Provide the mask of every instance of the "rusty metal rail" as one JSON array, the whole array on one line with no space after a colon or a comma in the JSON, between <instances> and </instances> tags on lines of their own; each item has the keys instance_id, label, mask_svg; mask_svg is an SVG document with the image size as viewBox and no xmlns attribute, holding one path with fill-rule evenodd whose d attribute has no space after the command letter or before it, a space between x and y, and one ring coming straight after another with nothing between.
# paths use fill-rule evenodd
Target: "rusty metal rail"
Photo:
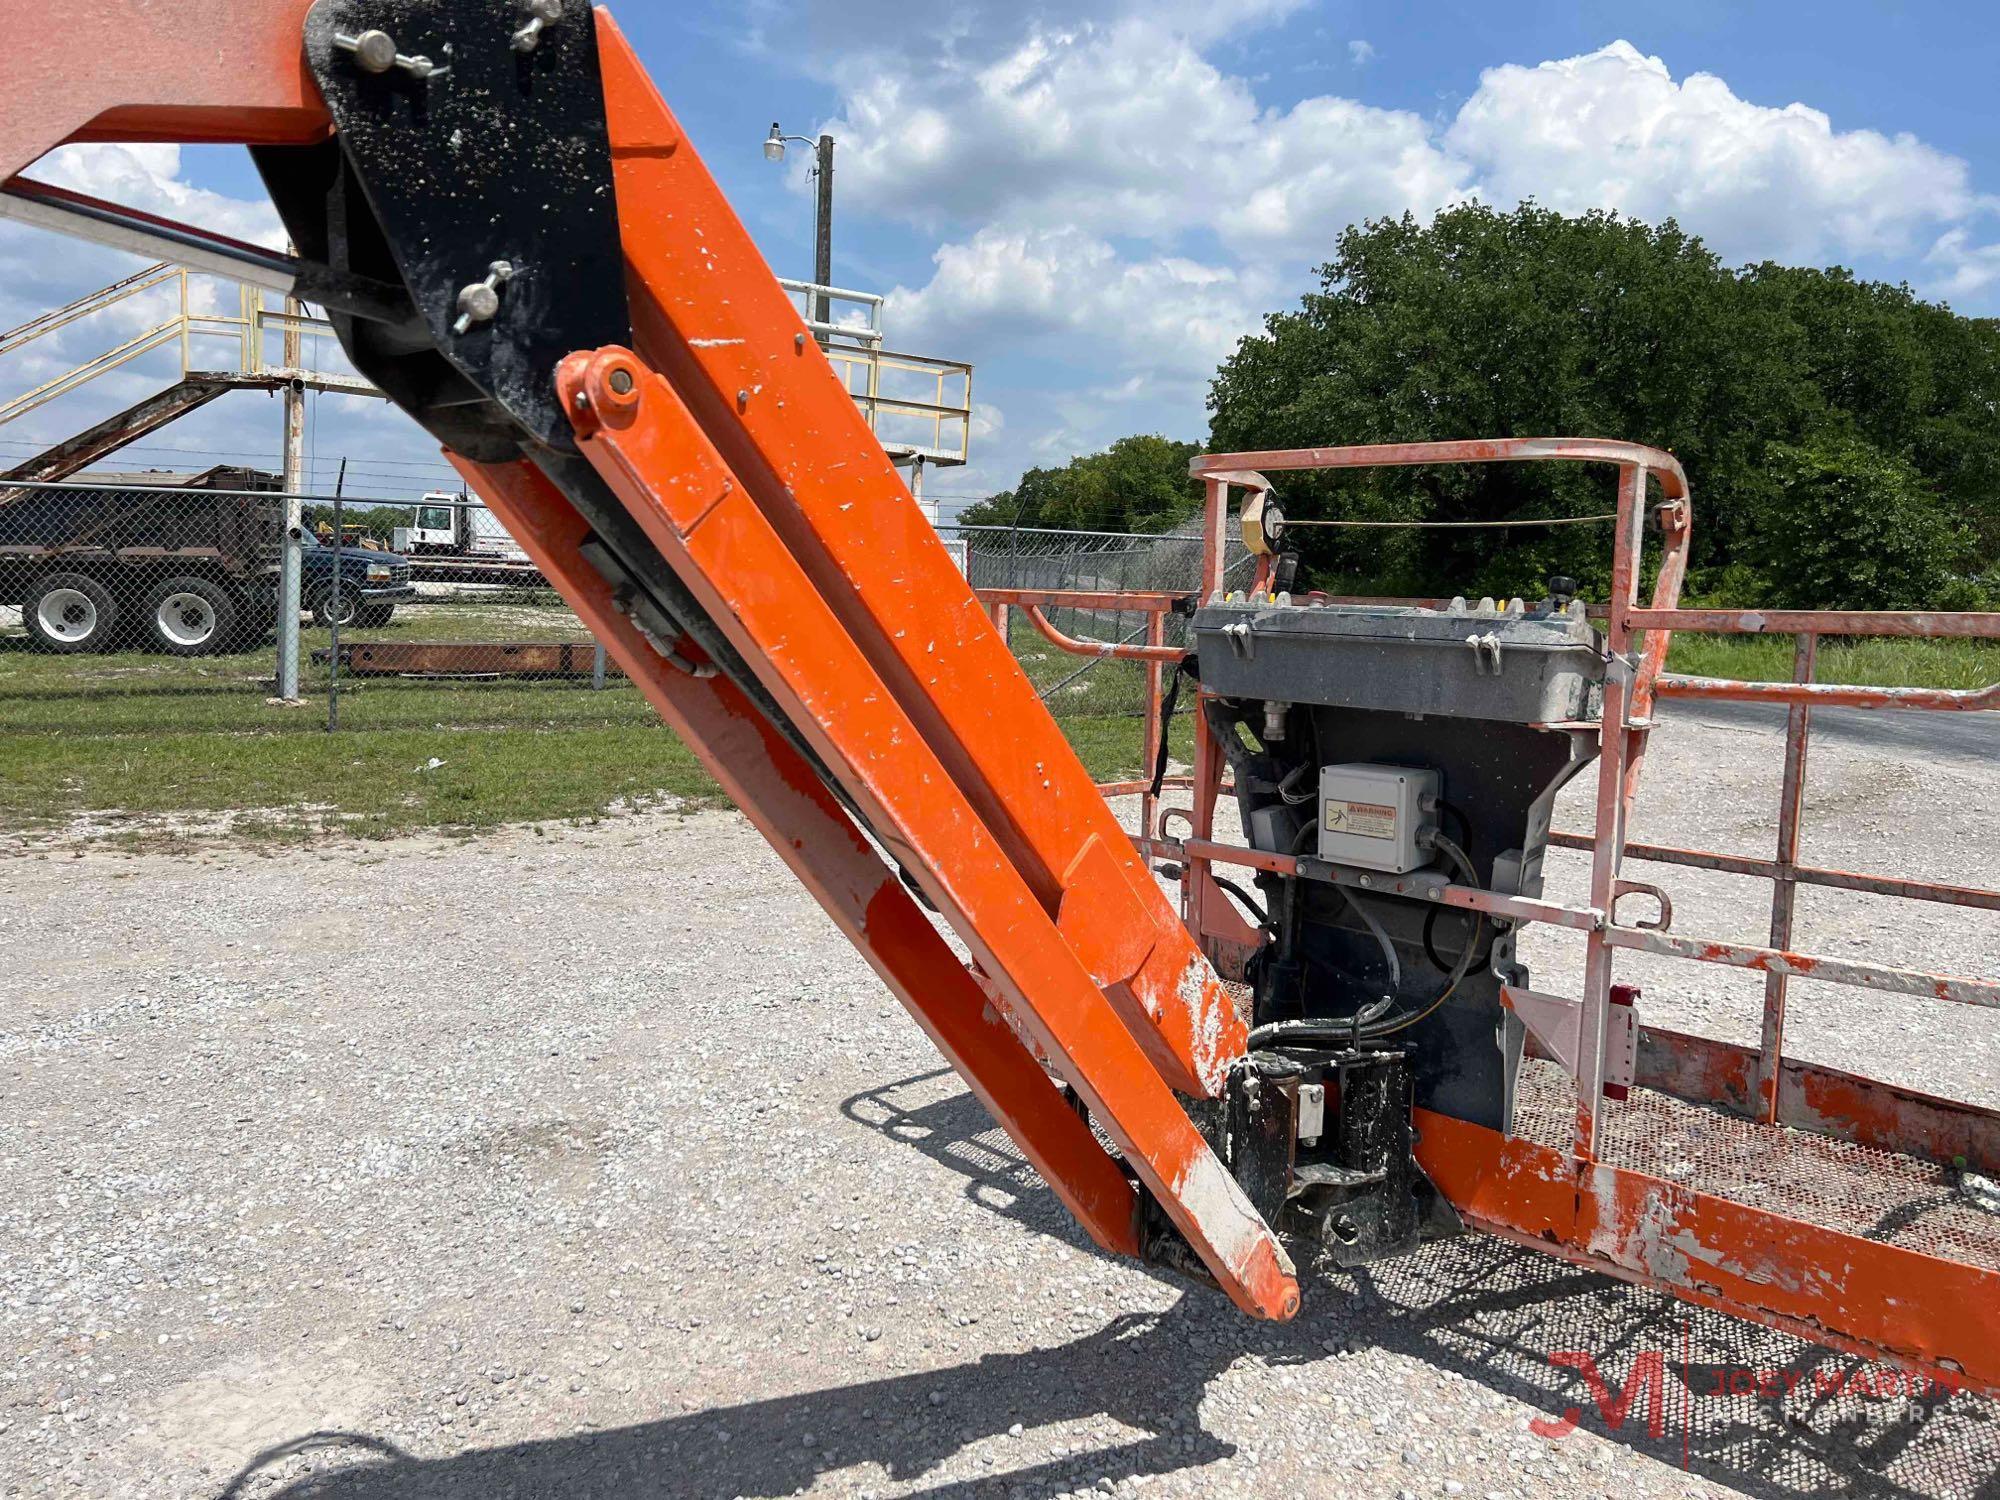
<instances>
[{"instance_id":1,"label":"rusty metal rail","mask_svg":"<svg viewBox=\"0 0 2000 1500\"><path fill-rule=\"evenodd\" d=\"M2000 911L2000 893L1966 886L1860 873L1795 863L1789 875L1795 883L1980 909ZM1775 878L1783 871L1778 860L1661 845L1627 842L1626 858L1754 877ZM1587 835L1560 831L1550 834L1551 845L1589 853L1595 842Z\"/></svg>"}]
</instances>

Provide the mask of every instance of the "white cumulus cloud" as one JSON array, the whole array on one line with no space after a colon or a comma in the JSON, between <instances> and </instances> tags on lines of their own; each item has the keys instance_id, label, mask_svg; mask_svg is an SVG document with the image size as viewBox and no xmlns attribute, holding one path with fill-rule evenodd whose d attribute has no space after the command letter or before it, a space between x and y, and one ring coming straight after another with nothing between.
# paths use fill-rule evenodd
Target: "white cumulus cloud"
<instances>
[{"instance_id":1,"label":"white cumulus cloud","mask_svg":"<svg viewBox=\"0 0 2000 1500\"><path fill-rule=\"evenodd\" d=\"M1827 115L1798 102L1774 108L1741 100L1719 76L1696 72L1677 82L1663 61L1620 40L1587 55L1525 67L1509 65L1488 70L1444 136L1445 146L1480 166L1482 195L1504 205L1529 197L1565 211L1611 208L1652 222L1672 216L1730 258L1807 261L1909 253L1927 242L1938 226L1964 218L1976 205L1967 164L1906 134L1887 136L1871 130L1836 130Z\"/></svg>"},{"instance_id":2,"label":"white cumulus cloud","mask_svg":"<svg viewBox=\"0 0 2000 1500\"><path fill-rule=\"evenodd\" d=\"M831 129L841 142L841 193L859 209L933 227L997 221L1172 241L1195 229L1287 247L1327 246L1333 233L1356 218L1417 208L1427 212L1460 194L1469 172L1438 145L1421 117L1331 96L1311 97L1284 112L1262 108L1247 80L1223 72L1189 40L1148 19L1034 33L1007 51L974 65L949 65L914 76L873 76L850 90Z\"/></svg>"},{"instance_id":3,"label":"white cumulus cloud","mask_svg":"<svg viewBox=\"0 0 2000 1500\"><path fill-rule=\"evenodd\" d=\"M25 176L276 249L286 240L277 213L267 201L242 200L191 185L184 177L181 147L155 143L116 144L94 143L62 147L39 160Z\"/></svg>"},{"instance_id":4,"label":"white cumulus cloud","mask_svg":"<svg viewBox=\"0 0 2000 1500\"><path fill-rule=\"evenodd\" d=\"M1576 57L1486 70L1455 116L1438 120L1370 104L1330 87L1278 108L1262 102L1257 82L1224 66L1215 39L1274 16L1258 6L1197 26L1180 13L1096 4L1064 15L974 4L926 68L839 68L842 201L859 211L939 237L928 280L894 290L887 312L898 339L981 359L1032 344L1062 353L1074 388L1040 412L1017 398L1007 441L1042 453L1027 427L1060 405L1059 441L1079 441L1078 410L1097 412L1108 440L1134 423L1133 406L1152 398L1161 425L1198 431L1201 383L1240 336L1309 287L1348 224L1477 198L1505 208L1529 198L1570 213L1600 207L1654 222L1672 216L1730 261L1857 262L1865 272L1908 275L1922 290L1976 303L2000 291L2000 247L1974 228L1987 209L1965 162L1910 135L1844 128L1810 105L1752 103L1710 72L1683 75L1621 40ZM1372 61L1373 46L1358 40L1346 46L1348 63Z\"/></svg>"}]
</instances>

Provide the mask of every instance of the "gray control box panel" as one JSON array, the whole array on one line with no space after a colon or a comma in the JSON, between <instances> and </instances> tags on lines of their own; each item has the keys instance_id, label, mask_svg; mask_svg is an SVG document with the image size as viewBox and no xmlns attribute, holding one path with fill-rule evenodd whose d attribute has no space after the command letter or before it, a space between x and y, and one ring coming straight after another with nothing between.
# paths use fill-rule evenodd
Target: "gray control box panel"
<instances>
[{"instance_id":1,"label":"gray control box panel","mask_svg":"<svg viewBox=\"0 0 2000 1500\"><path fill-rule=\"evenodd\" d=\"M1434 829L1440 780L1437 770L1374 764L1339 764L1321 768L1318 856L1331 862L1400 874L1428 865L1432 856L1422 836Z\"/></svg>"}]
</instances>

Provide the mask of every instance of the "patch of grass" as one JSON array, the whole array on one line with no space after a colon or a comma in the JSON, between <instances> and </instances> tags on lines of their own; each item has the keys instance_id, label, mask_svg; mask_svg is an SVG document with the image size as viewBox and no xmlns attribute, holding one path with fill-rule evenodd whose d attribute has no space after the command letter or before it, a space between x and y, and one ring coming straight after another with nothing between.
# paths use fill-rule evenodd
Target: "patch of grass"
<instances>
[{"instance_id":1,"label":"patch of grass","mask_svg":"<svg viewBox=\"0 0 2000 1500\"><path fill-rule=\"evenodd\" d=\"M23 831L60 825L86 813L116 812L91 819L108 832L177 834L162 818L192 820L250 810L276 811L281 816L235 820L217 827L234 835L271 838L306 837L328 833L375 838L422 830L474 830L502 824L592 818L621 802L640 803L666 794L696 805L720 803L720 790L680 742L658 725L580 729L406 729L224 735L170 731L141 735L8 735L0 777L0 824Z\"/></svg>"},{"instance_id":2,"label":"patch of grass","mask_svg":"<svg viewBox=\"0 0 2000 1500\"><path fill-rule=\"evenodd\" d=\"M588 819L669 796L692 806L721 805L721 791L633 688L616 678L603 692L580 680L466 682L361 678L342 684L340 731L326 733L325 665L305 666L306 707L271 707L273 648L189 661L138 652L65 658L32 653L18 636L0 639L0 830L58 830L86 820L94 836L134 845L199 838L304 839L335 834L369 839L420 830L471 831L507 824ZM1086 663L1049 645L1017 614L1012 646L1091 774L1101 782L1141 776L1147 700L1144 668L1128 662ZM1822 642L1819 681L1975 689L2000 679L2000 643L1877 639ZM528 601L483 600L405 608L389 626L352 632L357 640L586 640L568 611ZM1678 672L1756 680L1787 680L1794 651L1791 638L1682 635L1675 638L1669 665ZM1175 722L1173 754L1185 762L1192 754L1192 718L1184 711ZM306 651L326 645L325 632L308 632Z\"/></svg>"},{"instance_id":3,"label":"patch of grass","mask_svg":"<svg viewBox=\"0 0 2000 1500\"><path fill-rule=\"evenodd\" d=\"M1822 638L1818 653L1816 679L1821 682L1873 686L1910 686L1955 689L1982 688L2000 680L2000 642L1957 639L1864 638L1856 639ZM1667 666L1678 673L1753 681L1790 681L1795 647L1791 636L1720 636L1680 632L1673 637Z\"/></svg>"},{"instance_id":4,"label":"patch of grass","mask_svg":"<svg viewBox=\"0 0 2000 1500\"><path fill-rule=\"evenodd\" d=\"M26 833L87 825L92 837L134 848L209 839L301 840L334 835L372 839L417 831L473 831L508 824L586 819L667 796L696 807L724 804L720 789L632 687L616 678L601 692L578 680L538 682L349 678L341 685L339 731L326 732L326 669L308 662L302 673L303 707L272 707L273 647L220 657L178 659L141 652L65 657L33 653L19 636L0 639L0 829ZM1144 669L1106 661L1055 693L1050 706L1088 768L1101 781L1142 773ZM402 609L390 626L351 632L356 640L558 640L587 638L569 612L509 601ZM1016 645L1038 687L1057 683L1083 665L1022 627ZM1192 722L1184 713L1176 725L1175 754L1191 755ZM307 632L302 649L324 648L325 632Z\"/></svg>"},{"instance_id":5,"label":"patch of grass","mask_svg":"<svg viewBox=\"0 0 2000 1500\"><path fill-rule=\"evenodd\" d=\"M601 693L582 680L466 682L369 678L342 682L339 731L326 732L327 667L308 658L328 637L310 630L302 641L302 707L272 707L274 648L186 660L139 652L67 657L31 653L21 638L0 639L0 828L21 831L61 828L87 816L93 832L127 844L179 840L188 827L233 837L306 838L332 832L363 837L600 816L612 807L675 796L695 806L721 803L720 790L632 687L617 678ZM360 640L587 640L568 611L519 602L401 609L391 625L348 633Z\"/></svg>"},{"instance_id":6,"label":"patch of grass","mask_svg":"<svg viewBox=\"0 0 2000 1500\"><path fill-rule=\"evenodd\" d=\"M1151 773L1152 768L1143 764L1143 722L1130 716L1058 716L1058 724L1092 776L1098 782L1129 780ZM1170 754L1183 763L1193 760L1193 728L1191 718L1184 712L1176 717L1170 740Z\"/></svg>"}]
</instances>

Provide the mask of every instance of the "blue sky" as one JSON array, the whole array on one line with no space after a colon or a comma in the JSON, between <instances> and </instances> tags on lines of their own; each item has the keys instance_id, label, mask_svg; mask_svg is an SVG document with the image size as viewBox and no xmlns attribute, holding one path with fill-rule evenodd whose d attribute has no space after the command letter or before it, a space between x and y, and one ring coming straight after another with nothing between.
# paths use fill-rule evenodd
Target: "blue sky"
<instances>
[{"instance_id":1,"label":"blue sky","mask_svg":"<svg viewBox=\"0 0 2000 1500\"><path fill-rule=\"evenodd\" d=\"M2000 311L2000 123L1990 105L2000 6L1852 4L1371 4L1257 0L1086 0L919 7L879 0L740 0L729 5L613 6L701 151L781 275L810 270L812 209L801 161L773 167L758 148L772 118L801 135L829 127L837 138L835 281L885 292L890 345L972 360L979 414L971 468L932 475L929 490L949 504L1008 485L1026 464L1057 462L1134 430L1202 438L1205 379L1235 339L1306 290L1347 222L1471 198L1676 216L1730 259L1845 263L1986 316ZM270 228L241 153L85 148L38 168L45 175L243 233ZM321 396L312 417L314 476L324 483L342 453L384 494L440 478L434 452L408 422L378 406ZM0 236L0 319L9 324L120 272L118 259L11 230ZM278 438L275 403L241 394L151 439L134 466L229 455L269 462ZM19 452L95 416L84 396L0 428L0 451ZM0 396L54 368L0 366ZM105 401L152 378L137 369Z\"/></svg>"}]
</instances>

